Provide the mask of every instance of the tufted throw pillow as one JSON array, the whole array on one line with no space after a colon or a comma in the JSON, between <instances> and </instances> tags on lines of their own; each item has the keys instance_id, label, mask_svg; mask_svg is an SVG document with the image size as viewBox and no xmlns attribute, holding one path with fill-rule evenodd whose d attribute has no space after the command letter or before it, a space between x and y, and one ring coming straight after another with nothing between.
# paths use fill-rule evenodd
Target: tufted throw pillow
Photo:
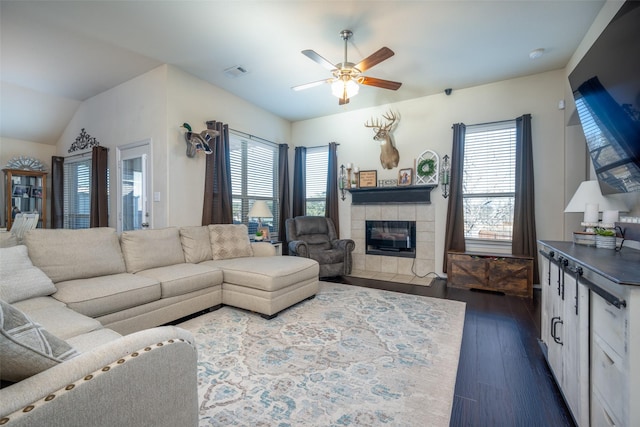
<instances>
[{"instance_id":1,"label":"tufted throw pillow","mask_svg":"<svg viewBox=\"0 0 640 427\"><path fill-rule=\"evenodd\" d=\"M28 255L27 247L22 245L6 248L0 248L0 298L8 303L11 303L31 298L51 295L57 291L50 278L45 275L45 273L33 265Z\"/></svg>"},{"instance_id":2,"label":"tufted throw pillow","mask_svg":"<svg viewBox=\"0 0 640 427\"><path fill-rule=\"evenodd\" d=\"M215 224L209 226L211 244L213 260L229 259L243 257L253 257L253 252L249 239L247 225L240 224L236 225L230 224Z\"/></svg>"},{"instance_id":3,"label":"tufted throw pillow","mask_svg":"<svg viewBox=\"0 0 640 427\"><path fill-rule=\"evenodd\" d=\"M17 382L50 368L61 362L76 357L79 353L64 341L54 336L32 321L22 312L4 301L0 300L0 367L0 379L9 381Z\"/></svg>"}]
</instances>

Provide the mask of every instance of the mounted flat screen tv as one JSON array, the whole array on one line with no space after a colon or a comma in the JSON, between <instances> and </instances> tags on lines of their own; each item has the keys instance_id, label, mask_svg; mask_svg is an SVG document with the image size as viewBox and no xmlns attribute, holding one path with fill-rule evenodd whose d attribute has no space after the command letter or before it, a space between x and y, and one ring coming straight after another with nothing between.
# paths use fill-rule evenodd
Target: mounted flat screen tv
<instances>
[{"instance_id":1,"label":"mounted flat screen tv","mask_svg":"<svg viewBox=\"0 0 640 427\"><path fill-rule=\"evenodd\" d=\"M640 2L627 1L618 12L570 75L569 80L587 145L596 173L603 194L619 193L640 191Z\"/></svg>"}]
</instances>

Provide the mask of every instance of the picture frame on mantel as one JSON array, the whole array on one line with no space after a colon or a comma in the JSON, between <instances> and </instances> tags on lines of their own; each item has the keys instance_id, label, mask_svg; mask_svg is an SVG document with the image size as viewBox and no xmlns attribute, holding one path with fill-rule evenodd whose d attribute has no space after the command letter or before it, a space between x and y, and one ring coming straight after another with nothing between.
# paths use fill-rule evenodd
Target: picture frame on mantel
<instances>
[{"instance_id":1,"label":"picture frame on mantel","mask_svg":"<svg viewBox=\"0 0 640 427\"><path fill-rule=\"evenodd\" d=\"M398 180L398 186L408 186L412 184L413 169L411 168L404 168L406 169L402 169L399 171Z\"/></svg>"},{"instance_id":2,"label":"picture frame on mantel","mask_svg":"<svg viewBox=\"0 0 640 427\"><path fill-rule=\"evenodd\" d=\"M359 188L372 188L377 187L377 170L368 170L366 171L360 171L358 175L359 175Z\"/></svg>"}]
</instances>

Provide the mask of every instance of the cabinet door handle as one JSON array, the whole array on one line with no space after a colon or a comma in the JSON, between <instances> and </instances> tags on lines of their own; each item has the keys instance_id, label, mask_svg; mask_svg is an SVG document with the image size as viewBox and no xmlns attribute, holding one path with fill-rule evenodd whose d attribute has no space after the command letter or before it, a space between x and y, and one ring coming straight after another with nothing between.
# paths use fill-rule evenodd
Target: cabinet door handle
<instances>
[{"instance_id":1,"label":"cabinet door handle","mask_svg":"<svg viewBox=\"0 0 640 427\"><path fill-rule=\"evenodd\" d=\"M560 317L553 317L552 320L552 324L551 328L552 328L551 334L555 342L561 345L563 345L562 341L561 341L560 337L557 336L557 333L556 328L558 324L563 324L563 322Z\"/></svg>"}]
</instances>

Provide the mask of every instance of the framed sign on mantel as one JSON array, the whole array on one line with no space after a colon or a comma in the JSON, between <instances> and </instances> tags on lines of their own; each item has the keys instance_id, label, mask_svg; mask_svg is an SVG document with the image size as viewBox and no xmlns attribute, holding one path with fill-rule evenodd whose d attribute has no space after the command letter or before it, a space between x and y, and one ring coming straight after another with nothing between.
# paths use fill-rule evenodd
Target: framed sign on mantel
<instances>
[{"instance_id":1,"label":"framed sign on mantel","mask_svg":"<svg viewBox=\"0 0 640 427\"><path fill-rule=\"evenodd\" d=\"M370 170L366 171L359 171L359 188L368 188L377 187L377 170Z\"/></svg>"}]
</instances>

